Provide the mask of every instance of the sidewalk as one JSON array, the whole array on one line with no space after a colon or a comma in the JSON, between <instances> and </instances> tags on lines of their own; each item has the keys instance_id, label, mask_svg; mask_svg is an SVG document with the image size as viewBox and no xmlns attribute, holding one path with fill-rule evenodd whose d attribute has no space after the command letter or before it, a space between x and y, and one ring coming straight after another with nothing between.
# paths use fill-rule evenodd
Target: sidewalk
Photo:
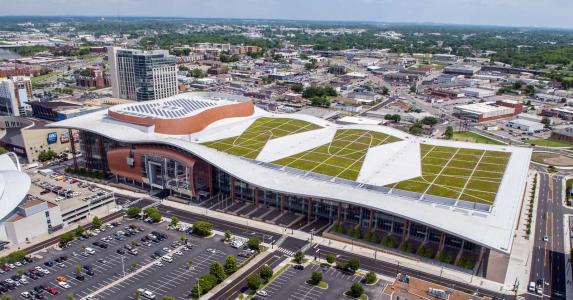
<instances>
[{"instance_id":1,"label":"sidewalk","mask_svg":"<svg viewBox=\"0 0 573 300\"><path fill-rule=\"evenodd\" d=\"M573 278L572 280L573 273L573 269L570 262L572 258L570 248L571 250L570 238L569 225L569 217L573 215L573 214L565 214L563 222L564 238L565 260L565 279L568 284L566 284L566 293L565 298L568 299L572 297L570 296L573 295ZM569 298L566 296L570 294Z\"/></svg>"},{"instance_id":2,"label":"sidewalk","mask_svg":"<svg viewBox=\"0 0 573 300\"><path fill-rule=\"evenodd\" d=\"M516 280L520 282L518 292L527 292L527 285L529 282L529 278L531 267L531 250L533 249L535 237L535 226L537 210L539 190L539 176L538 178L533 207L532 229L528 239L526 233L529 203L533 181L538 172L530 170L525 195L524 195L518 227L514 239L511 253L505 279L505 285L507 288L511 288Z\"/></svg>"},{"instance_id":3,"label":"sidewalk","mask_svg":"<svg viewBox=\"0 0 573 300\"><path fill-rule=\"evenodd\" d=\"M409 259L356 246L340 242L317 236L314 236L313 240L317 244L334 248L371 258L394 264L399 264L412 269L421 270L433 275L469 284L474 286L478 289L486 289L492 291L506 293L511 287L506 287L502 284L457 271L443 268L440 266L419 261L417 262ZM275 225L218 212L209 210L201 207L191 206L170 201L162 201L164 205L198 214L236 223L246 224L272 232L289 235L302 240L310 240L311 234L297 230L294 230L292 234L290 229Z\"/></svg>"}]
</instances>

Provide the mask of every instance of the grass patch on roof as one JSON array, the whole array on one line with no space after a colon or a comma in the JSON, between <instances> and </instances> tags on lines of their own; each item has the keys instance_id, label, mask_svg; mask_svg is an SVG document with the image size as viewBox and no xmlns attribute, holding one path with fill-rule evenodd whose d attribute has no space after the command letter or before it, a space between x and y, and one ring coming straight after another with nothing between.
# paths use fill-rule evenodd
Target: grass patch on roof
<instances>
[{"instance_id":1,"label":"grass patch on roof","mask_svg":"<svg viewBox=\"0 0 573 300\"><path fill-rule=\"evenodd\" d=\"M335 177L351 180L356 180L367 152L369 148L398 141L401 139L383 133L372 131L356 129L343 129L337 131L332 142L298 154L275 161L273 163Z\"/></svg>"},{"instance_id":2,"label":"grass patch on roof","mask_svg":"<svg viewBox=\"0 0 573 300\"><path fill-rule=\"evenodd\" d=\"M274 118L264 117L258 119L239 136L203 143L207 146L216 149L220 151L239 156L248 158L255 159L269 140L321 128L320 126L312 123L300 120L288 118Z\"/></svg>"},{"instance_id":3,"label":"grass patch on roof","mask_svg":"<svg viewBox=\"0 0 573 300\"><path fill-rule=\"evenodd\" d=\"M493 204L498 189L511 153L496 151L488 151L476 149L471 149L436 146L421 144L422 166L422 176L393 184L388 187L430 195L486 204Z\"/></svg>"}]
</instances>

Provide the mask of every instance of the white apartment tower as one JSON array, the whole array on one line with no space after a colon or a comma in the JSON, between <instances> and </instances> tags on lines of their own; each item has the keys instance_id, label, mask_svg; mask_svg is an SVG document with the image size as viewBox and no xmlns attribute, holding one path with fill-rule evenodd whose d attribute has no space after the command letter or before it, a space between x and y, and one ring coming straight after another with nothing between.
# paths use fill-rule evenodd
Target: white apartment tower
<instances>
[{"instance_id":1,"label":"white apartment tower","mask_svg":"<svg viewBox=\"0 0 573 300\"><path fill-rule=\"evenodd\" d=\"M165 50L144 51L138 50L124 49L117 47L108 47L108 58L111 71L112 91L113 97L141 101L155 100L164 98L178 94L176 58L172 56Z\"/></svg>"}]
</instances>

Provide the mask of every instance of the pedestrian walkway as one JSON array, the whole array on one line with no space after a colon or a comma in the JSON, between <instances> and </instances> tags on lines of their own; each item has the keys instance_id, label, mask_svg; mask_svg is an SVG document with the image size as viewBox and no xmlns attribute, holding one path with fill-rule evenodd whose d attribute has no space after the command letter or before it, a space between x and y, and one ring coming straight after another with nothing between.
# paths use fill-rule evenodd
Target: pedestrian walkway
<instances>
[{"instance_id":1,"label":"pedestrian walkway","mask_svg":"<svg viewBox=\"0 0 573 300\"><path fill-rule=\"evenodd\" d=\"M507 287L502 284L485 279L476 277L469 274L450 269L443 269L440 265L436 265L420 261L413 261L404 257L396 256L388 253L384 253L355 245L351 248L350 244L337 241L318 236L314 236L313 241L317 244L334 248L393 264L399 263L402 266L413 269L420 270L433 275L460 282L472 285L479 289L484 289L496 292L507 293L514 293L509 290L513 287ZM163 201L164 205L198 214L206 214L210 217L237 223L244 223L245 219L241 217L220 212L208 210L204 208L182 204L170 201ZM284 234L303 240L310 240L312 234L297 230L286 229L280 226L263 222L252 220L248 220L252 226L275 233Z\"/></svg>"},{"instance_id":2,"label":"pedestrian walkway","mask_svg":"<svg viewBox=\"0 0 573 300\"><path fill-rule=\"evenodd\" d=\"M290 256L294 256L294 252L283 248L282 247L278 247L280 248L277 248L277 252L278 251L285 254L285 255Z\"/></svg>"}]
</instances>

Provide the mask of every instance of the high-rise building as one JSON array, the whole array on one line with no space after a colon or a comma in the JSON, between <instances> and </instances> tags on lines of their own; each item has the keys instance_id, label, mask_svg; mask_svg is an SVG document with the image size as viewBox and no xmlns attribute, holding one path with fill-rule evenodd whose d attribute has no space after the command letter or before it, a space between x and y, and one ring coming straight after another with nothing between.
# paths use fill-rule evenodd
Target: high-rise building
<instances>
[{"instance_id":1,"label":"high-rise building","mask_svg":"<svg viewBox=\"0 0 573 300\"><path fill-rule=\"evenodd\" d=\"M27 115L27 112L31 110L28 104L32 97L32 87L30 78L23 76L16 76L12 78L6 78L0 79L0 115L11 115L16 116Z\"/></svg>"},{"instance_id":2,"label":"high-rise building","mask_svg":"<svg viewBox=\"0 0 573 300\"><path fill-rule=\"evenodd\" d=\"M164 98L178 94L177 77L176 58L168 54L168 51L162 50L146 51L126 49L122 49L117 47L108 47L108 56L111 73L112 92L113 97L141 101L154 100Z\"/></svg>"}]
</instances>

